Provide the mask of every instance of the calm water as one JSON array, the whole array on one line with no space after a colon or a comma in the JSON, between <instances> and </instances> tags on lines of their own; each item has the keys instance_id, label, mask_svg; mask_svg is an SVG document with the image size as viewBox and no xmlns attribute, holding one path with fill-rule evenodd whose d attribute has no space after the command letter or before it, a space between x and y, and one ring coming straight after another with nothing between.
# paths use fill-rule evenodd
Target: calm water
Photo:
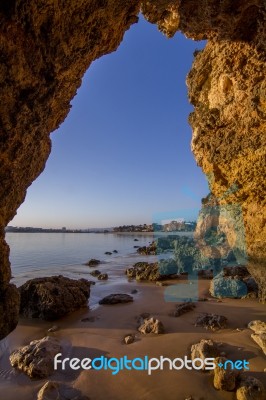
<instances>
[{"instance_id":1,"label":"calm water","mask_svg":"<svg viewBox=\"0 0 266 400\"><path fill-rule=\"evenodd\" d=\"M36 277L56 275L61 274L73 278L83 277L89 279L93 279L88 273L93 269L83 264L90 259L95 258L101 260L101 264L96 268L109 274L111 280L124 277L124 272L125 268L140 260L154 260L155 256L139 256L136 252L135 245L146 245L153 240L153 235L131 235L101 234L85 233L81 234L63 233L7 233L6 239L10 247L10 258L14 283L20 285L29 279ZM119 252L110 256L103 254L107 251L111 251L116 250ZM139 241L133 241L136 237Z\"/></svg>"}]
</instances>

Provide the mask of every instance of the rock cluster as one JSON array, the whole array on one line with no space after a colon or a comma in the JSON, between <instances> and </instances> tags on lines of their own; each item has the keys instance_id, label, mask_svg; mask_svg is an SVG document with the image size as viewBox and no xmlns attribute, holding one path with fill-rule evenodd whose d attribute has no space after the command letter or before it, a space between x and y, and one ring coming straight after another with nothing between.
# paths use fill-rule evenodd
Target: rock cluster
<instances>
[{"instance_id":1,"label":"rock cluster","mask_svg":"<svg viewBox=\"0 0 266 400\"><path fill-rule=\"evenodd\" d=\"M225 316L214 314L202 313L197 319L194 326L198 326L215 331L216 330L223 329L227 327L227 319Z\"/></svg>"},{"instance_id":2,"label":"rock cluster","mask_svg":"<svg viewBox=\"0 0 266 400\"><path fill-rule=\"evenodd\" d=\"M86 307L88 299L90 295L90 282L84 279L75 280L60 276L55 276L51 277L37 278L28 281L19 288L21 297L20 312L23 316L33 318L40 318L46 320L55 320L64 316L82 307Z\"/></svg>"}]
</instances>

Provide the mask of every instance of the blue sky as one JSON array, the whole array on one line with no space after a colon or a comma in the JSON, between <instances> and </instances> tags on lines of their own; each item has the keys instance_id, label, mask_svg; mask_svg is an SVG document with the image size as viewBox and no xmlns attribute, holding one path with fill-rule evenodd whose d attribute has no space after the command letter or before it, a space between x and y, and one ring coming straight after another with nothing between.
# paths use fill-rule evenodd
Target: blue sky
<instances>
[{"instance_id":1,"label":"blue sky","mask_svg":"<svg viewBox=\"0 0 266 400\"><path fill-rule=\"evenodd\" d=\"M188 103L185 77L191 67L194 50L202 48L204 44L191 41L180 34L169 40L165 37L153 26L141 18L126 34L118 50L95 61L85 75L82 85L72 103L71 112L58 130L52 133L52 152L48 160L44 171L28 190L27 196L10 225L19 226L84 228L113 226L125 224L152 223L154 216L159 213L181 217L184 212L187 218L195 219L200 205L200 199L208 193L207 181L195 161L190 149L191 129L187 121L188 115L193 109Z\"/></svg>"}]
</instances>

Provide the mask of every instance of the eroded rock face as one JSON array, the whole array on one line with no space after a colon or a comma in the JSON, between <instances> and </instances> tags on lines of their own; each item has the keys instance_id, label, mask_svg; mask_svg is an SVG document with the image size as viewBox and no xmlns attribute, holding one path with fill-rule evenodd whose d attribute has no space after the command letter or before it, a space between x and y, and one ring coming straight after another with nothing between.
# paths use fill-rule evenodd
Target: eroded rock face
<instances>
[{"instance_id":1,"label":"eroded rock face","mask_svg":"<svg viewBox=\"0 0 266 400\"><path fill-rule=\"evenodd\" d=\"M45 378L51 375L54 371L54 359L55 355L61 351L61 346L59 341L55 338L47 336L39 340L33 340L30 344L12 352L10 356L10 361L12 366L27 374L31 378L39 378L37 379Z\"/></svg>"},{"instance_id":2,"label":"eroded rock face","mask_svg":"<svg viewBox=\"0 0 266 400\"><path fill-rule=\"evenodd\" d=\"M4 239L3 229L14 216L18 207L24 200L27 188L42 171L51 149L49 134L57 128L69 112L70 102L81 83L82 76L93 60L116 49L130 25L137 21L141 0L68 0L64 1L2 0L0 7L0 40L1 62L0 71L1 93L0 140L0 299L3 312L0 316L0 340L15 327L18 317L18 297L13 286L9 286L10 275L9 251ZM260 299L266 300L265 272L265 253L263 242L265 223L264 183L265 169L263 143L265 139L265 26L264 22L265 2L260 0L234 1L220 0L206 0L203 5L197 0L144 0L141 5L144 16L152 23L157 23L160 30L170 37L179 29L187 36L196 40L209 39L206 48L197 54L188 81L190 102L196 107L190 119L193 130L192 148L198 163L206 174L212 177L211 189L220 203L240 204L243 211L247 249L249 260L248 268L260 286ZM239 189L224 200L223 195L234 183ZM8 305L12 306L12 317L7 315Z\"/></svg>"},{"instance_id":3,"label":"eroded rock face","mask_svg":"<svg viewBox=\"0 0 266 400\"><path fill-rule=\"evenodd\" d=\"M8 286L10 276L9 249L4 240L4 228L14 216L19 205L24 201L27 188L43 170L51 149L50 135L64 120L70 109L70 102L81 83L82 76L93 60L116 49L121 41L126 30L136 21L139 8L139 0L76 0L56 1L10 0L2 0L0 7L0 47L1 57L0 74L1 96L0 127L0 291L1 312L0 317L0 339L6 336L17 325L19 308L18 299L14 286Z\"/></svg>"},{"instance_id":4,"label":"eroded rock face","mask_svg":"<svg viewBox=\"0 0 266 400\"><path fill-rule=\"evenodd\" d=\"M90 294L90 282L84 279L75 280L60 276L55 276L51 277L37 278L28 281L19 288L21 297L20 308L20 312L23 316L33 318L40 318L46 320L56 320L80 308L87 306L87 302Z\"/></svg>"}]
</instances>

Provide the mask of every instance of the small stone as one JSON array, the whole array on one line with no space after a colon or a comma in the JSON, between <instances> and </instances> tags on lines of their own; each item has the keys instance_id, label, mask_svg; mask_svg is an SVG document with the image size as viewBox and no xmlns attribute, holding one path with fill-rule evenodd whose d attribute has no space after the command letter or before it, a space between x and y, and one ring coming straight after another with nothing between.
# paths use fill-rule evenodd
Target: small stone
<instances>
[{"instance_id":1,"label":"small stone","mask_svg":"<svg viewBox=\"0 0 266 400\"><path fill-rule=\"evenodd\" d=\"M95 259L91 259L84 265L87 265L91 267L93 267L100 264L100 260Z\"/></svg>"},{"instance_id":2,"label":"small stone","mask_svg":"<svg viewBox=\"0 0 266 400\"><path fill-rule=\"evenodd\" d=\"M161 321L152 317L150 318L148 318L144 319L143 323L138 327L138 331L143 334L147 334L151 333L158 334L163 334L165 331L164 327Z\"/></svg>"},{"instance_id":3,"label":"small stone","mask_svg":"<svg viewBox=\"0 0 266 400\"><path fill-rule=\"evenodd\" d=\"M135 294L139 292L138 291L137 289L133 289L131 292L131 294Z\"/></svg>"},{"instance_id":4,"label":"small stone","mask_svg":"<svg viewBox=\"0 0 266 400\"><path fill-rule=\"evenodd\" d=\"M124 337L124 343L127 344L131 344L133 343L135 339L135 335L131 334L127 335Z\"/></svg>"},{"instance_id":5,"label":"small stone","mask_svg":"<svg viewBox=\"0 0 266 400\"><path fill-rule=\"evenodd\" d=\"M113 253L118 253L118 251L117 250L113 250Z\"/></svg>"},{"instance_id":6,"label":"small stone","mask_svg":"<svg viewBox=\"0 0 266 400\"><path fill-rule=\"evenodd\" d=\"M99 301L99 304L104 304L111 305L120 303L124 303L133 302L133 297L127 294L110 294Z\"/></svg>"},{"instance_id":7,"label":"small stone","mask_svg":"<svg viewBox=\"0 0 266 400\"><path fill-rule=\"evenodd\" d=\"M108 280L108 274L106 273L100 273L102 274L98 275L98 280Z\"/></svg>"},{"instance_id":8,"label":"small stone","mask_svg":"<svg viewBox=\"0 0 266 400\"><path fill-rule=\"evenodd\" d=\"M107 252L109 251L105 252L106 255L112 255L112 252Z\"/></svg>"},{"instance_id":9,"label":"small stone","mask_svg":"<svg viewBox=\"0 0 266 400\"><path fill-rule=\"evenodd\" d=\"M176 317L178 317L188 312L193 311L196 306L194 303L190 302L185 302L176 306L176 310L173 312L173 316Z\"/></svg>"},{"instance_id":10,"label":"small stone","mask_svg":"<svg viewBox=\"0 0 266 400\"><path fill-rule=\"evenodd\" d=\"M212 314L204 313L199 316L196 321L195 326L199 326L204 327L204 328L213 330L213 331L226 328L227 326L227 318L221 315Z\"/></svg>"},{"instance_id":11,"label":"small stone","mask_svg":"<svg viewBox=\"0 0 266 400\"><path fill-rule=\"evenodd\" d=\"M58 330L59 328L59 327L55 325L53 326L47 330L49 331L47 332L54 332Z\"/></svg>"}]
</instances>

